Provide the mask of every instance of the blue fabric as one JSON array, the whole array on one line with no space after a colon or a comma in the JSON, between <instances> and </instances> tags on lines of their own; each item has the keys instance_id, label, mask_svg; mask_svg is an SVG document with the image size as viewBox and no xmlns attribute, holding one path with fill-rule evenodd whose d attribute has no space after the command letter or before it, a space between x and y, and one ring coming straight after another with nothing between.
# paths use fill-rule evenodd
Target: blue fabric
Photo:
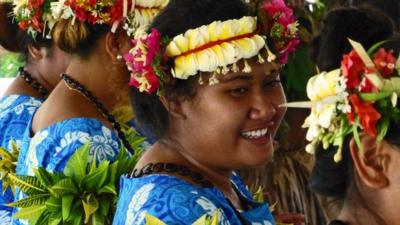
<instances>
[{"instance_id":1,"label":"blue fabric","mask_svg":"<svg viewBox=\"0 0 400 225\"><path fill-rule=\"evenodd\" d=\"M20 95L11 95L0 98L0 146L8 150L11 150L11 140L15 141L18 147L21 147L23 136L28 124L37 108L42 104L42 100L28 96ZM12 208L3 206L13 201L13 195L12 190L8 188L5 192L0 192L0 225L6 225L11 224L11 216ZM2 182L0 179L0 187L2 186Z\"/></svg>"},{"instance_id":2,"label":"blue fabric","mask_svg":"<svg viewBox=\"0 0 400 225\"><path fill-rule=\"evenodd\" d=\"M142 225L146 223L144 217L146 213L153 215L160 219L168 225L190 225L205 214L214 215L217 210L221 211L219 224L224 225L242 225L234 210L224 196L222 192L215 188L205 188L196 186L176 177L159 174L155 174L138 178L133 178L121 177L121 188L116 213L114 218L113 225ZM252 199L251 195L244 186L242 181L236 176L232 176L232 183L240 195L251 206L251 210L239 212L251 225L271 225L275 224L274 220L270 212L267 204L256 203Z\"/></svg>"},{"instance_id":3,"label":"blue fabric","mask_svg":"<svg viewBox=\"0 0 400 225\"><path fill-rule=\"evenodd\" d=\"M88 142L90 143L90 156L92 157L96 154L96 160L99 161L105 160L112 161L116 160L120 147L120 141L116 133L103 125L99 120L92 118L73 118L58 122L38 132L32 137L29 136L31 128L29 125L25 133L17 165L17 175L33 175L33 168L43 167L50 172L62 172L68 160L77 149ZM19 200L24 197L23 193L17 191L16 195ZM14 224L27 224L23 221L14 220Z\"/></svg>"}]
</instances>

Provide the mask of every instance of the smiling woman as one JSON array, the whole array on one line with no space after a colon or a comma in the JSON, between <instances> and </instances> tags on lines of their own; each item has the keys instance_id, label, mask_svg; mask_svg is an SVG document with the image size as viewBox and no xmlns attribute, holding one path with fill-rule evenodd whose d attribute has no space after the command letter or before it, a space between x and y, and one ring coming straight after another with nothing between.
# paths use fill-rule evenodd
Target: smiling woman
<instances>
[{"instance_id":1,"label":"smiling woman","mask_svg":"<svg viewBox=\"0 0 400 225\"><path fill-rule=\"evenodd\" d=\"M280 66L275 60L283 61L288 51L275 51L274 44L280 43L279 47L285 46L296 37L294 21L285 13L284 8L276 10L284 20L293 22L281 27L285 38L272 41L265 37L273 32L263 28L264 22L252 16L253 12L241 0L197 0L193 1L173 0L167 6L155 19L150 28L148 33L136 39L136 45L125 58L132 69L130 85L134 87L131 91L133 108L139 121L150 127L159 140L141 158L131 176L122 178L121 191L114 224L146 224L146 218L157 217L166 224L191 224L204 214L213 215L218 211L220 224L275 224L267 204L255 202L238 175L234 171L239 169L255 167L269 162L273 155L273 139L286 109L279 106L286 101L279 78Z\"/></svg>"}]
</instances>

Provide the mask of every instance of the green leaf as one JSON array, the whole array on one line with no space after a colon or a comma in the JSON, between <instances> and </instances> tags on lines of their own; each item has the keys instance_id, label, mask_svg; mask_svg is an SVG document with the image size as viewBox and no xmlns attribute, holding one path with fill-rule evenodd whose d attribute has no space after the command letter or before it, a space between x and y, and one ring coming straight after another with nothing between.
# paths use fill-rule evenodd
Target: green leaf
<instances>
[{"instance_id":1,"label":"green leaf","mask_svg":"<svg viewBox=\"0 0 400 225\"><path fill-rule=\"evenodd\" d=\"M65 167L64 172L65 175L73 178L78 181L79 184L83 178L84 178L86 174L86 170L89 159L90 144L85 144L77 150L76 151L70 158L67 163Z\"/></svg>"},{"instance_id":2,"label":"green leaf","mask_svg":"<svg viewBox=\"0 0 400 225\"><path fill-rule=\"evenodd\" d=\"M103 198L101 199L100 200L101 204L100 205L100 210L102 214L102 215L107 216L109 213L111 207L112 206L110 205L115 203L111 200L107 198Z\"/></svg>"},{"instance_id":3,"label":"green leaf","mask_svg":"<svg viewBox=\"0 0 400 225\"><path fill-rule=\"evenodd\" d=\"M382 117L378 124L378 129L379 133L377 139L378 141L382 141L386 135L390 125L390 121L388 117L384 116L385 117Z\"/></svg>"},{"instance_id":4,"label":"green leaf","mask_svg":"<svg viewBox=\"0 0 400 225\"><path fill-rule=\"evenodd\" d=\"M392 94L392 92L378 92L376 93L361 93L359 94L360 98L364 101L377 101L383 99L384 99L391 96Z\"/></svg>"},{"instance_id":5,"label":"green leaf","mask_svg":"<svg viewBox=\"0 0 400 225\"><path fill-rule=\"evenodd\" d=\"M44 211L36 221L36 223L33 222L35 221L30 221L32 225L41 225L48 224L49 220L49 217L50 213L46 211Z\"/></svg>"},{"instance_id":6,"label":"green leaf","mask_svg":"<svg viewBox=\"0 0 400 225\"><path fill-rule=\"evenodd\" d=\"M73 208L70 214L70 216L68 220L72 225L79 225L83 224L82 218L83 218L82 212L83 212L82 206L82 202L80 201L78 202L75 203L77 204L74 204Z\"/></svg>"},{"instance_id":7,"label":"green leaf","mask_svg":"<svg viewBox=\"0 0 400 225\"><path fill-rule=\"evenodd\" d=\"M56 212L60 210L62 206L62 200L61 198L57 198L53 196L51 196L46 202L45 204L47 208L50 212Z\"/></svg>"},{"instance_id":8,"label":"green leaf","mask_svg":"<svg viewBox=\"0 0 400 225\"><path fill-rule=\"evenodd\" d=\"M49 218L48 224L46 225L58 225L63 223L61 223L62 221L62 217L60 212L56 212L58 213L52 213Z\"/></svg>"},{"instance_id":9,"label":"green leaf","mask_svg":"<svg viewBox=\"0 0 400 225\"><path fill-rule=\"evenodd\" d=\"M86 190L89 191L97 190L99 188L103 185L107 177L109 161L102 161L99 166L93 173L87 175L81 182L81 187Z\"/></svg>"},{"instance_id":10,"label":"green leaf","mask_svg":"<svg viewBox=\"0 0 400 225\"><path fill-rule=\"evenodd\" d=\"M111 194L117 196L117 194L115 186L113 183L110 183L106 185L101 188L98 192L100 194Z\"/></svg>"},{"instance_id":11,"label":"green leaf","mask_svg":"<svg viewBox=\"0 0 400 225\"><path fill-rule=\"evenodd\" d=\"M34 194L46 193L47 192L45 187L41 185L41 184L37 178L36 177L28 176L16 176L12 174L9 174L9 176L12 181L17 186L24 192L29 195Z\"/></svg>"},{"instance_id":12,"label":"green leaf","mask_svg":"<svg viewBox=\"0 0 400 225\"><path fill-rule=\"evenodd\" d=\"M359 119L360 118L356 117L352 128L353 128L353 137L357 145L357 146L362 153L364 151L363 148L360 138L358 131L359 123Z\"/></svg>"},{"instance_id":13,"label":"green leaf","mask_svg":"<svg viewBox=\"0 0 400 225\"><path fill-rule=\"evenodd\" d=\"M373 53L385 43L388 41L386 40L382 41L381 41L375 44L371 47L369 48L367 52L369 56L372 56Z\"/></svg>"},{"instance_id":14,"label":"green leaf","mask_svg":"<svg viewBox=\"0 0 400 225\"><path fill-rule=\"evenodd\" d=\"M44 204L48 199L51 196L47 193L43 193L45 194L39 194L33 195L23 199L7 204L7 206L13 207L24 208L30 207L33 206L44 205Z\"/></svg>"},{"instance_id":15,"label":"green leaf","mask_svg":"<svg viewBox=\"0 0 400 225\"><path fill-rule=\"evenodd\" d=\"M109 174L107 183L112 183L113 185L116 181L116 175L118 170L118 166L119 162L117 161L113 162L109 167L108 176Z\"/></svg>"},{"instance_id":16,"label":"green leaf","mask_svg":"<svg viewBox=\"0 0 400 225\"><path fill-rule=\"evenodd\" d=\"M82 200L83 206L85 213L85 220L84 222L85 224L89 222L90 217L96 212L99 206L98 200L93 195L89 194L86 198L85 200Z\"/></svg>"},{"instance_id":17,"label":"green leaf","mask_svg":"<svg viewBox=\"0 0 400 225\"><path fill-rule=\"evenodd\" d=\"M96 212L95 212L92 218L92 225L104 225L105 223L105 217L98 211Z\"/></svg>"},{"instance_id":18,"label":"green leaf","mask_svg":"<svg viewBox=\"0 0 400 225\"><path fill-rule=\"evenodd\" d=\"M62 197L62 217L63 221L67 221L68 217L69 218L72 206L73 200L74 200L74 196L72 195L69 195Z\"/></svg>"},{"instance_id":19,"label":"green leaf","mask_svg":"<svg viewBox=\"0 0 400 225\"><path fill-rule=\"evenodd\" d=\"M25 219L29 221L35 221L39 219L43 212L45 212L46 208L45 204L41 206L34 206L26 208L23 208L17 212L14 216L16 218L21 219Z\"/></svg>"},{"instance_id":20,"label":"green leaf","mask_svg":"<svg viewBox=\"0 0 400 225\"><path fill-rule=\"evenodd\" d=\"M56 196L61 197L65 195L76 194L78 193L78 190L76 186L71 178L67 178L63 179L58 182L50 189Z\"/></svg>"},{"instance_id":21,"label":"green leaf","mask_svg":"<svg viewBox=\"0 0 400 225\"><path fill-rule=\"evenodd\" d=\"M40 168L38 169L34 169L34 172L35 176L40 182L44 187L48 188L52 185L53 185L51 176L53 175L44 168Z\"/></svg>"}]
</instances>

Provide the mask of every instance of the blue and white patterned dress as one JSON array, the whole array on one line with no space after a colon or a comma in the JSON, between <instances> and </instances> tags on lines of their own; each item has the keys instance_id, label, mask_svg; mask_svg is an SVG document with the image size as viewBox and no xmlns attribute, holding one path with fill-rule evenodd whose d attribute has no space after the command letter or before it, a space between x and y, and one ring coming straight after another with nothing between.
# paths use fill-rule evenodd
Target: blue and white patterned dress
<instances>
[{"instance_id":1,"label":"blue and white patterned dress","mask_svg":"<svg viewBox=\"0 0 400 225\"><path fill-rule=\"evenodd\" d=\"M37 98L32 97L23 95L11 95L0 98L0 146L8 150L11 150L11 141L14 140L18 147L21 147L21 145L24 133L28 125L29 121L31 121L33 114L38 108L42 104L42 100ZM0 225L6 225L11 224L11 216L12 208L3 206L13 201L13 194L10 188L3 192L0 193ZM0 179L0 187L3 185Z\"/></svg>"},{"instance_id":2,"label":"blue and white patterned dress","mask_svg":"<svg viewBox=\"0 0 400 225\"><path fill-rule=\"evenodd\" d=\"M99 120L92 118L72 118L55 123L38 132L32 138L30 135L31 126L29 125L25 133L17 165L17 175L34 175L33 168L43 167L50 172L62 172L68 160L77 149L87 143L90 143L90 156L92 157L96 154L96 161L106 160L111 161L115 161L120 149L120 140L115 132L102 124ZM18 199L23 198L23 193L17 191L16 195ZM14 220L14 224L25 224L24 221Z\"/></svg>"},{"instance_id":3,"label":"blue and white patterned dress","mask_svg":"<svg viewBox=\"0 0 400 225\"><path fill-rule=\"evenodd\" d=\"M160 174L155 174L138 178L133 178L121 177L121 187L117 209L114 219L113 225L141 225L145 224L145 214L147 213L160 219L168 225L190 225L205 214L214 215L218 209L220 212L219 225L242 225L235 211L229 203L221 191L213 187L207 188L196 186L176 177ZM267 204L258 203L254 202L251 195L248 191L239 177L235 174L231 180L232 183L241 197L251 206L249 210L240 212L241 216L247 220L252 225L271 225L275 224L274 220L270 212Z\"/></svg>"}]
</instances>

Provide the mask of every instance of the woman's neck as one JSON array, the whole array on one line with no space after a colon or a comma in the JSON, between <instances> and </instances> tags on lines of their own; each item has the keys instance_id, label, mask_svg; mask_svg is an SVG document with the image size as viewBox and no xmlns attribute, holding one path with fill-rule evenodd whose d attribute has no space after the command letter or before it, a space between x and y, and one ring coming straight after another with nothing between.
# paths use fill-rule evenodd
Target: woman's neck
<instances>
[{"instance_id":1,"label":"woman's neck","mask_svg":"<svg viewBox=\"0 0 400 225\"><path fill-rule=\"evenodd\" d=\"M78 60L74 60L67 69L65 73L77 81L84 86L103 104L106 109L110 112L118 102L118 97L122 92L128 90L118 89L113 89L109 82L114 82L115 86L123 87L128 85L120 84L115 83L117 82L121 82L125 79L112 79L109 77L116 77L116 73L119 71L114 71L114 73L110 73L110 70L94 60L86 61Z\"/></svg>"},{"instance_id":2,"label":"woman's neck","mask_svg":"<svg viewBox=\"0 0 400 225\"><path fill-rule=\"evenodd\" d=\"M137 168L142 167L149 163L160 162L166 162L173 163L186 166L192 170L200 173L217 188L228 198L232 201L234 205L239 205L239 200L237 194L236 194L231 182L232 170L226 170L219 168L214 167L199 161L191 157L190 155L183 153L185 151L177 144L172 144L171 142L165 141L160 141L153 145L143 156L138 163Z\"/></svg>"},{"instance_id":3,"label":"woman's neck","mask_svg":"<svg viewBox=\"0 0 400 225\"><path fill-rule=\"evenodd\" d=\"M28 61L24 67L24 68L30 75L31 77L39 83L47 90L50 92L56 87L50 83L43 74L41 74L36 65L32 63L29 62Z\"/></svg>"},{"instance_id":4,"label":"woman's neck","mask_svg":"<svg viewBox=\"0 0 400 225\"><path fill-rule=\"evenodd\" d=\"M358 200L361 198L358 198L359 194L355 194L347 198L344 203L340 213L339 214L337 219L346 223L346 225L385 225L386 223L382 221L380 213L378 208L371 208L371 206L365 202Z\"/></svg>"}]
</instances>

